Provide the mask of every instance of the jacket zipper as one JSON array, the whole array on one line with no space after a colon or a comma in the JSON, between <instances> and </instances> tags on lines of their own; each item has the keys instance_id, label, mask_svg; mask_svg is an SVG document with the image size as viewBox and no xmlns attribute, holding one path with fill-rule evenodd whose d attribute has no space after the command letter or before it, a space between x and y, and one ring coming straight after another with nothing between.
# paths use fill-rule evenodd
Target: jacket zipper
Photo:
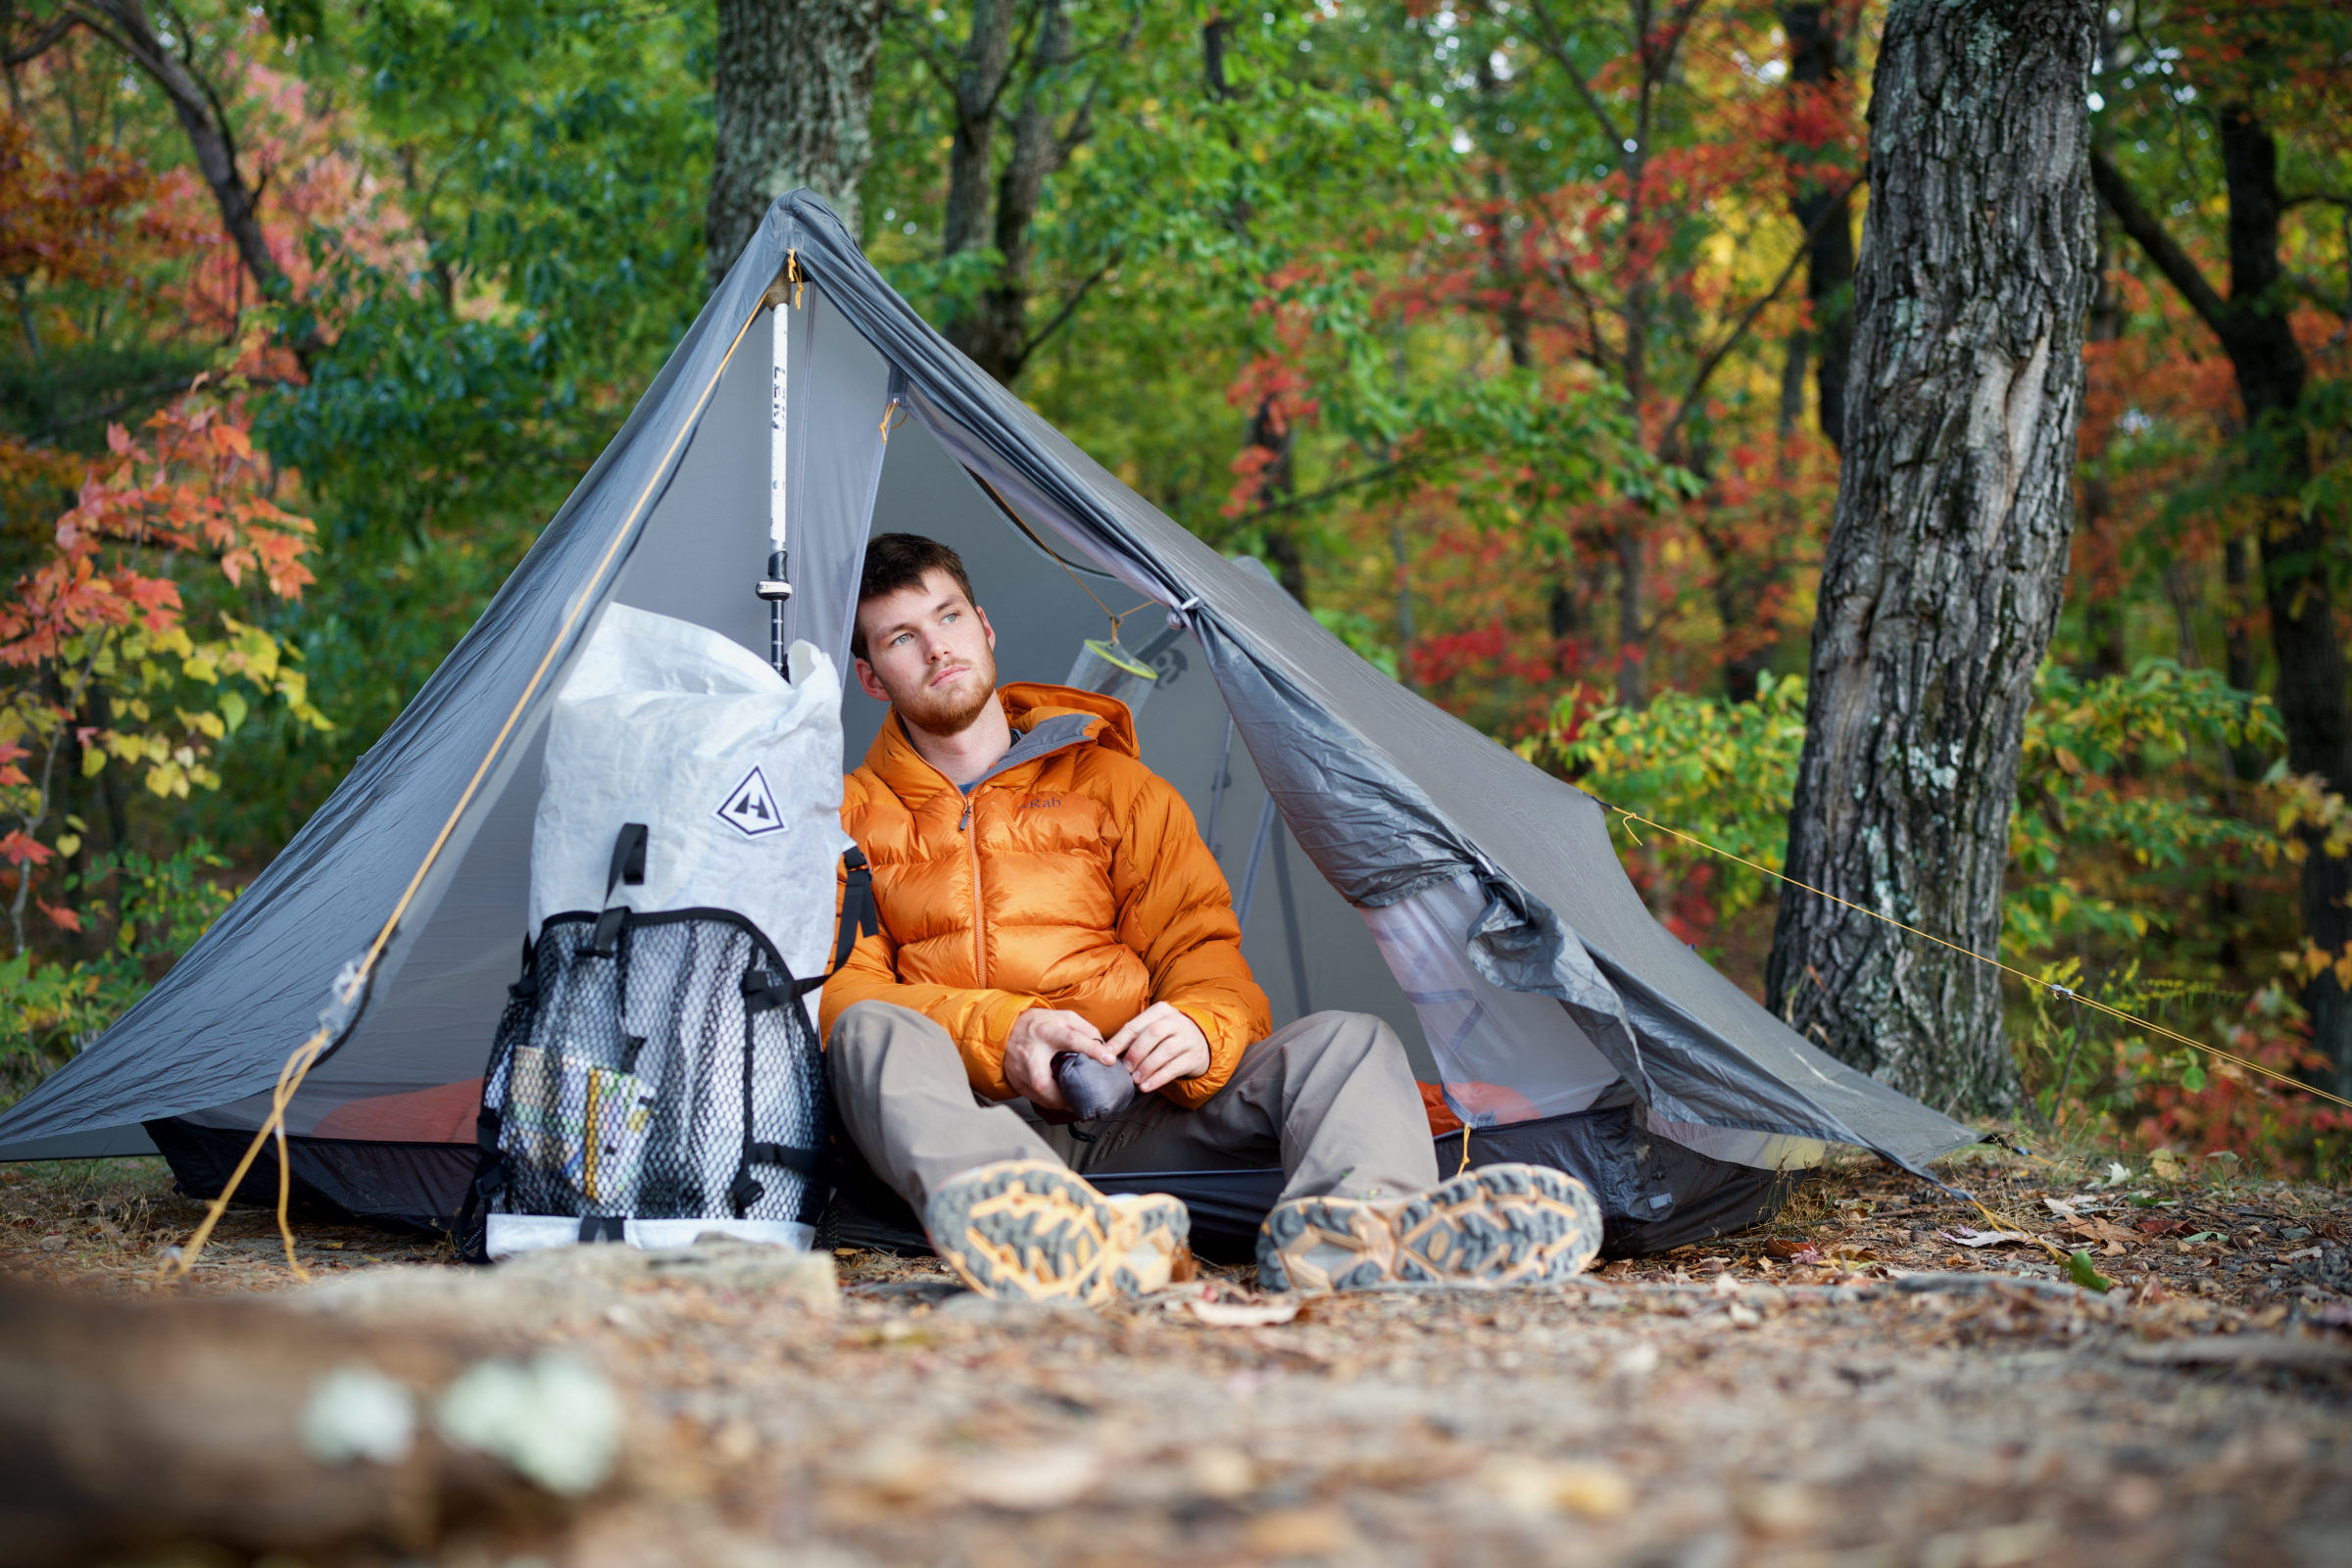
<instances>
[{"instance_id":1,"label":"jacket zipper","mask_svg":"<svg viewBox=\"0 0 2352 1568\"><path fill-rule=\"evenodd\" d=\"M981 872L975 835L969 830L979 786L975 785L973 793L965 798L963 810L957 830L965 836L971 871L973 948L975 987L986 988L987 982L983 921L984 901L982 895Z\"/></svg>"},{"instance_id":2,"label":"jacket zipper","mask_svg":"<svg viewBox=\"0 0 2352 1568\"><path fill-rule=\"evenodd\" d=\"M991 773L975 781L964 797L963 808L958 823L958 832L965 836L971 867L973 899L973 951L975 986L984 988L987 983L981 875L975 836L970 833L970 824L978 793L995 774ZM1054 756L1088 742L1083 738L1023 760L1023 764Z\"/></svg>"}]
</instances>

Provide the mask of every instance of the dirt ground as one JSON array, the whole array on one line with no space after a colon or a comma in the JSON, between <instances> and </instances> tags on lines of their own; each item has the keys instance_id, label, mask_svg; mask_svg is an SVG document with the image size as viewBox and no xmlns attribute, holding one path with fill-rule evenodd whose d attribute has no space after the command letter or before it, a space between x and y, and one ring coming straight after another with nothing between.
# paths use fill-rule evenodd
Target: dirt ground
<instances>
[{"instance_id":1,"label":"dirt ground","mask_svg":"<svg viewBox=\"0 0 2352 1568\"><path fill-rule=\"evenodd\" d=\"M1219 1270L1157 1298L1104 1313L1005 1306L960 1293L932 1261L841 1253L838 1304L647 1279L524 1333L600 1366L629 1399L626 1456L618 1479L553 1525L447 1535L419 1553L359 1545L269 1564L432 1562L477 1568L619 1568L623 1565L1076 1564L1594 1562L1682 1565L2309 1564L2352 1563L2352 1195L2228 1179L2207 1170L2038 1164L2004 1155L1954 1171L1990 1214L1871 1163L1819 1177L1766 1229L1642 1262L1612 1264L1566 1290L1494 1294L1399 1292L1299 1301L1256 1295L1247 1271ZM105 1295L272 1293L295 1287L267 1212L234 1210L186 1286L163 1287L157 1274L200 1213L153 1160L0 1168L0 1268ZM439 1248L357 1228L303 1224L300 1259L320 1280L450 1264ZM192 1547L117 1561L191 1564L249 1560ZM2110 1290L2072 1284L2080 1250ZM1966 1246L2004 1229L2041 1239Z\"/></svg>"}]
</instances>

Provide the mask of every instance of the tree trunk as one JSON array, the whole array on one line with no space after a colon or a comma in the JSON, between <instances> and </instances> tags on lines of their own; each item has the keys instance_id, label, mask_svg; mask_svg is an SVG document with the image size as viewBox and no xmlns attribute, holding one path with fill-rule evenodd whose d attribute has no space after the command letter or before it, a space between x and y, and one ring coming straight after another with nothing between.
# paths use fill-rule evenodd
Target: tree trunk
<instances>
[{"instance_id":1,"label":"tree trunk","mask_svg":"<svg viewBox=\"0 0 2352 1568\"><path fill-rule=\"evenodd\" d=\"M944 326L945 336L992 376L1009 386L1041 345L1070 319L1087 293L1116 265L1114 257L1074 286L1042 328L1031 328L1035 223L1049 180L1093 134L1093 109L1102 78L1074 79L1070 70L1081 52L1064 0L1024 0L1030 14L1019 18L1014 0L977 0L952 93L955 111L942 253L949 258L990 244L998 255L992 277L973 300L955 309ZM1017 75L1020 91L1004 125L1012 145L996 168L997 119ZM1133 27L1126 36L1085 51L1123 53L1134 40ZM1222 40L1203 40L1211 66L1221 62Z\"/></svg>"},{"instance_id":2,"label":"tree trunk","mask_svg":"<svg viewBox=\"0 0 2352 1568\"><path fill-rule=\"evenodd\" d=\"M2082 384L2081 346L2095 266L2085 101L2098 16L2095 0L1895 0L1886 22L1871 112L1872 197L1858 276L1846 453L1814 628L1807 719L1786 863L1790 877L1986 956L1998 948L2002 886L2024 721L2061 601L2074 513L2070 487ZM1790 890L1783 899L1768 972L1769 1005L1837 1055L1938 1108L1998 1113L2017 1099L1997 970L1827 900Z\"/></svg>"},{"instance_id":3,"label":"tree trunk","mask_svg":"<svg viewBox=\"0 0 2352 1568\"><path fill-rule=\"evenodd\" d=\"M2122 675L2130 665L2126 635L2127 609L2122 591L2122 546L2111 485L2101 466L2093 464L2082 476L2081 549L2073 575L2082 599L2083 633L2089 656L2077 673L2087 681ZM2112 286L2106 226L2098 226L2096 280L2086 324L2086 344L2112 344L2121 338L2126 313L2120 293Z\"/></svg>"},{"instance_id":4,"label":"tree trunk","mask_svg":"<svg viewBox=\"0 0 2352 1568\"><path fill-rule=\"evenodd\" d=\"M2263 593L2278 670L2276 692L2292 770L2321 776L2332 793L2352 792L2352 706L2347 703L2345 661L2335 622L2328 564L2333 555L2328 505L2304 506L2300 496L2311 475L2312 454L2298 413L2308 369L2287 316L2287 276L2279 259L2280 200L2275 140L2250 108L2228 106L2220 112L2220 137L2228 193L2233 331L2229 349L2245 415L2248 464L2258 486ZM2301 882L2303 924L2310 942L2332 956L2352 951L2352 861L2326 853L2324 831L2307 831ZM2337 1093L2352 1093L2352 999L2330 969L2323 969L2303 991L2316 1045L2332 1065L2323 1080Z\"/></svg>"},{"instance_id":5,"label":"tree trunk","mask_svg":"<svg viewBox=\"0 0 2352 1568\"><path fill-rule=\"evenodd\" d=\"M974 0L970 32L959 55L957 74L953 88L955 128L951 140L948 194L943 228L943 253L950 258L984 244L988 233L996 110L1008 76L1012 38L1013 0Z\"/></svg>"},{"instance_id":6,"label":"tree trunk","mask_svg":"<svg viewBox=\"0 0 2352 1568\"><path fill-rule=\"evenodd\" d=\"M1276 577L1301 608L1309 603L1303 556L1287 504L1296 494L1296 477L1293 460L1297 429L1276 408L1271 395L1261 399L1247 427L1245 450L1265 452L1256 498L1265 554Z\"/></svg>"},{"instance_id":7,"label":"tree trunk","mask_svg":"<svg viewBox=\"0 0 2352 1568\"><path fill-rule=\"evenodd\" d=\"M1855 262L1848 191L1807 183L1797 190L1790 204L1800 230L1814 234L1807 258L1807 294L1810 301L1816 362L1819 428L1835 448L1843 453L1847 380L1853 332L1853 284ZM1842 74L1846 42L1838 31L1838 8L1818 3L1785 5L1780 9L1790 51L1790 84L1827 88Z\"/></svg>"},{"instance_id":8,"label":"tree trunk","mask_svg":"<svg viewBox=\"0 0 2352 1568\"><path fill-rule=\"evenodd\" d=\"M1645 530L1640 523L1622 522L1611 536L1618 570L1617 662L1616 703L1628 710L1640 710L1646 705L1646 629L1644 613L1645 579Z\"/></svg>"},{"instance_id":9,"label":"tree trunk","mask_svg":"<svg viewBox=\"0 0 2352 1568\"><path fill-rule=\"evenodd\" d=\"M871 155L869 117L881 19L881 0L719 0L715 71L716 148L705 228L711 281L722 279L777 198L803 185L817 191L854 234L859 232L858 188Z\"/></svg>"},{"instance_id":10,"label":"tree trunk","mask_svg":"<svg viewBox=\"0 0 2352 1568\"><path fill-rule=\"evenodd\" d=\"M2231 103L2216 115L2229 205L2230 295L2224 299L2110 162L2094 156L2093 173L2106 206L2219 339L2232 366L2243 413L2242 462L2258 506L2261 591L2278 669L2276 693L2292 770L2320 776L2331 792L2352 795L2352 708L2326 563L2333 556L2329 508L2301 506L2300 494L2311 475L2312 453L2298 411L2309 368L2286 316L2287 274L2279 260L2281 201L2275 140L2249 105ZM2306 833L2301 892L2306 938L2332 956L2352 950L2352 861L2327 855L2323 834ZM2316 1046L2332 1063L2324 1078L2338 1093L2352 1092L2352 996L2324 969L2304 989ZM2228 561L2234 588L2252 567L2243 538L2232 538ZM2232 646L2231 679L2252 678L2250 652Z\"/></svg>"}]
</instances>

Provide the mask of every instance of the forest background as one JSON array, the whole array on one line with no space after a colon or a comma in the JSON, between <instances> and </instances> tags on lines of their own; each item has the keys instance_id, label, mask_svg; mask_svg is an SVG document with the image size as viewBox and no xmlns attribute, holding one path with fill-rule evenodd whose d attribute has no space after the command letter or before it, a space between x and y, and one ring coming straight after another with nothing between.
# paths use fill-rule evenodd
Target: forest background
<instances>
[{"instance_id":1,"label":"forest background","mask_svg":"<svg viewBox=\"0 0 2352 1568\"><path fill-rule=\"evenodd\" d=\"M1217 548L1259 555L1328 627L1399 680L1601 797L1777 870L1801 743L1812 596L1836 493L1879 5L1624 0L1413 0L1243 9L1137 0L915 0L882 7L851 221L884 273L966 352L1147 497ZM714 89L728 6L544 0L290 0L264 6L0 2L8 106L0 137L0 887L11 924L0 979L0 1060L17 1095L135 1000L304 821L452 648L612 433L730 259ZM2341 780L2289 767L2266 581L2285 555L2262 530L2289 446L2298 579L2337 617L2352 499L2346 363L2352 320L2352 20L2328 6L2244 3L2110 9L2089 103L2102 204L2067 606L2027 729L2000 956L2016 967L2282 1070L2344 1080L2311 1036L2307 1002L2352 986L2352 952L2303 904L2304 863L2352 849ZM2027 1130L2341 1175L2352 1124L2319 1101L2019 984L2009 1017ZM1779 885L1730 858L1629 831L1625 861L1660 919L1760 996ZM2288 332L2300 394L2255 419L2222 334L2250 314ZM2248 120L2275 152L2266 228L2246 155Z\"/></svg>"}]
</instances>

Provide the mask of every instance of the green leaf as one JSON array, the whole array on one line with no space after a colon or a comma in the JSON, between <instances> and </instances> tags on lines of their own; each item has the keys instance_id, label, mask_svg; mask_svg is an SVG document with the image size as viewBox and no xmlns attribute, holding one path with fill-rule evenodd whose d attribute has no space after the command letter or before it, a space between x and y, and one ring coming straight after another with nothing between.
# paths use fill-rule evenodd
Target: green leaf
<instances>
[{"instance_id":1,"label":"green leaf","mask_svg":"<svg viewBox=\"0 0 2352 1568\"><path fill-rule=\"evenodd\" d=\"M2192 1057L2181 1076L2181 1085L2191 1093L2200 1092L2207 1087L2208 1079L2202 1060Z\"/></svg>"},{"instance_id":2,"label":"green leaf","mask_svg":"<svg viewBox=\"0 0 2352 1568\"><path fill-rule=\"evenodd\" d=\"M2076 1250L2068 1262L2068 1276L2073 1283L2084 1289L2103 1294L2111 1290L2117 1282L2097 1272L2088 1250Z\"/></svg>"}]
</instances>

